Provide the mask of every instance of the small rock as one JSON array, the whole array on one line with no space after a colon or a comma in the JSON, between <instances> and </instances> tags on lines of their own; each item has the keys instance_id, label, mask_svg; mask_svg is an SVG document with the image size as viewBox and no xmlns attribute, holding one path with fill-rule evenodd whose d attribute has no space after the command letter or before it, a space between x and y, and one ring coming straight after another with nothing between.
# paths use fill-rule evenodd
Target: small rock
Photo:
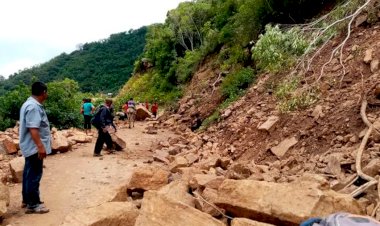
<instances>
[{"instance_id":1,"label":"small rock","mask_svg":"<svg viewBox=\"0 0 380 226\"><path fill-rule=\"evenodd\" d=\"M366 13L364 14L363 14L357 17L355 23L355 27L359 27L361 25L365 22L366 22L368 18L368 14Z\"/></svg>"},{"instance_id":2,"label":"small rock","mask_svg":"<svg viewBox=\"0 0 380 226\"><path fill-rule=\"evenodd\" d=\"M352 46L351 51L355 52L356 51L359 49L359 46L355 44L355 45Z\"/></svg>"},{"instance_id":3,"label":"small rock","mask_svg":"<svg viewBox=\"0 0 380 226\"><path fill-rule=\"evenodd\" d=\"M275 154L278 158L280 158L285 155L288 150L296 144L298 143L298 140L294 137L290 138L288 138L284 140L278 145L270 149L274 155Z\"/></svg>"},{"instance_id":4,"label":"small rock","mask_svg":"<svg viewBox=\"0 0 380 226\"><path fill-rule=\"evenodd\" d=\"M323 109L321 105L317 105L312 113L312 115L311 116L316 120L320 118L324 117L324 114L322 110Z\"/></svg>"},{"instance_id":5,"label":"small rock","mask_svg":"<svg viewBox=\"0 0 380 226\"><path fill-rule=\"evenodd\" d=\"M225 119L229 117L232 113L233 112L229 109L228 109L221 115L222 119Z\"/></svg>"},{"instance_id":6,"label":"small rock","mask_svg":"<svg viewBox=\"0 0 380 226\"><path fill-rule=\"evenodd\" d=\"M374 176L379 175L380 169L380 159L378 158L374 159L373 159L363 168L363 172L368 175L372 177L376 177Z\"/></svg>"},{"instance_id":7,"label":"small rock","mask_svg":"<svg viewBox=\"0 0 380 226\"><path fill-rule=\"evenodd\" d=\"M259 130L265 130L269 132L271 128L275 125L275 123L279 121L279 117L277 116L270 116L267 121L259 126L258 127Z\"/></svg>"},{"instance_id":8,"label":"small rock","mask_svg":"<svg viewBox=\"0 0 380 226\"><path fill-rule=\"evenodd\" d=\"M365 53L364 62L364 63L369 64L371 63L373 54L373 49L367 49Z\"/></svg>"},{"instance_id":9,"label":"small rock","mask_svg":"<svg viewBox=\"0 0 380 226\"><path fill-rule=\"evenodd\" d=\"M348 140L352 143L357 143L359 140L358 136L354 135Z\"/></svg>"},{"instance_id":10,"label":"small rock","mask_svg":"<svg viewBox=\"0 0 380 226\"><path fill-rule=\"evenodd\" d=\"M327 172L332 174L336 176L340 176L341 174L341 165L339 160L336 155L331 155L328 160L327 170L326 170Z\"/></svg>"},{"instance_id":11,"label":"small rock","mask_svg":"<svg viewBox=\"0 0 380 226\"><path fill-rule=\"evenodd\" d=\"M374 73L378 71L379 69L379 60L377 59L373 60L372 59L370 66L371 72Z\"/></svg>"},{"instance_id":12,"label":"small rock","mask_svg":"<svg viewBox=\"0 0 380 226\"><path fill-rule=\"evenodd\" d=\"M180 168L187 167L188 165L188 161L185 157L181 156L176 156L174 161L170 164L170 170L172 173L176 173L179 167Z\"/></svg>"}]
</instances>

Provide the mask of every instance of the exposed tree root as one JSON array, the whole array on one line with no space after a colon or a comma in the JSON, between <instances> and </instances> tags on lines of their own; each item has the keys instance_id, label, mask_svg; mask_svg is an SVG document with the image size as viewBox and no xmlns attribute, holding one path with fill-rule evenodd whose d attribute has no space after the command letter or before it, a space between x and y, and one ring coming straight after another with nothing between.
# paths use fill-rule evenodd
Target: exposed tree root
<instances>
[{"instance_id":1,"label":"exposed tree root","mask_svg":"<svg viewBox=\"0 0 380 226\"><path fill-rule=\"evenodd\" d=\"M363 95L360 113L362 119L368 128L368 129L357 151L356 158L356 172L358 176L359 177L369 182L367 182L351 193L352 196L355 197L361 194L369 188L374 185L379 183L379 181L372 177L366 174L362 171L362 165L361 167L362 157L363 153L366 146L369 138L373 130L374 129L372 124L368 119L368 118L366 114L366 109L368 104L367 99L368 93L372 91L377 85L376 83L374 86ZM379 194L379 202L380 200L380 192Z\"/></svg>"},{"instance_id":2,"label":"exposed tree root","mask_svg":"<svg viewBox=\"0 0 380 226\"><path fill-rule=\"evenodd\" d=\"M217 83L221 81L222 76L223 72L220 72L217 78L213 84L212 85L212 96L214 94L216 87Z\"/></svg>"}]
</instances>

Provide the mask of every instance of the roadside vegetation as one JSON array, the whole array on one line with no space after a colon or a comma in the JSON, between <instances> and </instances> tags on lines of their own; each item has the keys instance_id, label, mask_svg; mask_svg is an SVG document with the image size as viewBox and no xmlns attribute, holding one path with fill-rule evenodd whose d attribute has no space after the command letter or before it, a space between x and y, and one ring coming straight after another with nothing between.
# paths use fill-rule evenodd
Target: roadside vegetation
<instances>
[{"instance_id":1,"label":"roadside vegetation","mask_svg":"<svg viewBox=\"0 0 380 226\"><path fill-rule=\"evenodd\" d=\"M51 125L60 129L66 129L72 127L82 127L83 117L80 113L80 108L83 98L90 98L94 96L88 93L86 94L80 92L78 83L69 79L63 79L65 80L47 83L48 89L48 99L45 104L45 108ZM30 86L20 85L17 88L0 97L0 105L2 106L0 110L0 131L14 126L19 119L19 112L22 105L31 94Z\"/></svg>"}]
</instances>

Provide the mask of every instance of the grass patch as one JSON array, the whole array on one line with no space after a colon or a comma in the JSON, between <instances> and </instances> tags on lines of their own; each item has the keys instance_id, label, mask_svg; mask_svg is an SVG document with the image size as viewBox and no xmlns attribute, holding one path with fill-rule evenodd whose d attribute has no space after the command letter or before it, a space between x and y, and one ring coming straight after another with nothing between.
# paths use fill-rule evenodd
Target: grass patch
<instances>
[{"instance_id":1,"label":"grass patch","mask_svg":"<svg viewBox=\"0 0 380 226\"><path fill-rule=\"evenodd\" d=\"M249 68L243 68L234 73L228 74L223 81L221 85L221 90L223 97L227 99L226 100L235 98L241 96L242 92L247 89L250 85L250 84L254 82L256 78L256 74L252 68L248 67Z\"/></svg>"},{"instance_id":2,"label":"grass patch","mask_svg":"<svg viewBox=\"0 0 380 226\"><path fill-rule=\"evenodd\" d=\"M318 99L317 90L313 89L298 89L300 82L300 78L292 78L294 79L282 81L276 88L274 94L278 102L278 106L279 110L283 113L303 109L305 109L315 103Z\"/></svg>"}]
</instances>

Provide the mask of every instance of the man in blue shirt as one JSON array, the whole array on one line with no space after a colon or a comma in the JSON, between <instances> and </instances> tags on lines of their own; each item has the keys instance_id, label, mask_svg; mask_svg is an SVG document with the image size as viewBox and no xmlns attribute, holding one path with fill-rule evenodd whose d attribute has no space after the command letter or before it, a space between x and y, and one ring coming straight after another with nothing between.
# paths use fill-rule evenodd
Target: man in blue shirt
<instances>
[{"instance_id":1,"label":"man in blue shirt","mask_svg":"<svg viewBox=\"0 0 380 226\"><path fill-rule=\"evenodd\" d=\"M22 153L25 158L25 163L23 175L23 184L22 188L23 202L27 208L26 213L46 213L50 211L43 204L40 199L40 195L39 186L43 171L43 160L47 155L51 153L51 136L49 122L46 113L42 104L44 103L48 96L47 91L47 86L41 82L35 82L32 86L32 96L28 98L21 108L20 113L20 126L19 130L20 142L20 148Z\"/></svg>"}]
</instances>

